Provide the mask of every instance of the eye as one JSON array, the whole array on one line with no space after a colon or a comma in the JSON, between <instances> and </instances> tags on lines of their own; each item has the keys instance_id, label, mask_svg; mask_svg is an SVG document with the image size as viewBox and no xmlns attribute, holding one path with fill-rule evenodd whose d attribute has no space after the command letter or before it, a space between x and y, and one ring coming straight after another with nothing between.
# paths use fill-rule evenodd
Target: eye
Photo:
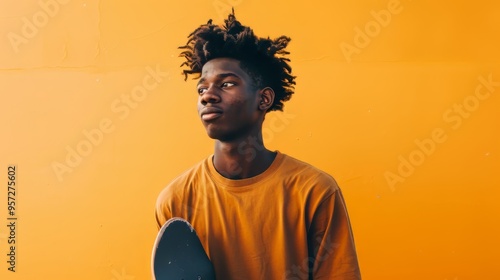
<instances>
[{"instance_id":1,"label":"eye","mask_svg":"<svg viewBox=\"0 0 500 280\"><path fill-rule=\"evenodd\" d=\"M223 82L221 86L223 88L231 87L236 85L235 83L231 82Z\"/></svg>"},{"instance_id":2,"label":"eye","mask_svg":"<svg viewBox=\"0 0 500 280\"><path fill-rule=\"evenodd\" d=\"M197 89L198 94L200 95L204 93L207 89L208 88L200 87Z\"/></svg>"}]
</instances>

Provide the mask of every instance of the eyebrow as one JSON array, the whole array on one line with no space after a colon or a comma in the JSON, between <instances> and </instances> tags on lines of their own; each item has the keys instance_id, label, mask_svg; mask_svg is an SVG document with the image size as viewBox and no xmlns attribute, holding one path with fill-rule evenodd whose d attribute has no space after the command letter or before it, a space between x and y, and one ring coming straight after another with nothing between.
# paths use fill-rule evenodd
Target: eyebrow
<instances>
[{"instance_id":1,"label":"eyebrow","mask_svg":"<svg viewBox=\"0 0 500 280\"><path fill-rule=\"evenodd\" d=\"M239 76L233 73L229 72L225 73L221 73L216 76L217 79L222 79L228 77L234 77L238 79L242 79ZM206 79L204 78L200 78L200 79L197 84L198 85L206 81Z\"/></svg>"}]
</instances>

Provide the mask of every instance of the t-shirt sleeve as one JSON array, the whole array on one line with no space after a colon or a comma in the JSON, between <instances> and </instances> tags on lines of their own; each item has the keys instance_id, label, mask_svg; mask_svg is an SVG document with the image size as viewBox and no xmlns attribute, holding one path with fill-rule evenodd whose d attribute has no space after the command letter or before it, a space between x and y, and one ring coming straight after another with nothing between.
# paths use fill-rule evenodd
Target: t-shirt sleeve
<instances>
[{"instance_id":1,"label":"t-shirt sleeve","mask_svg":"<svg viewBox=\"0 0 500 280\"><path fill-rule=\"evenodd\" d=\"M158 230L162 227L165 222L172 217L170 207L168 207L167 199L168 197L166 191L167 190L163 190L158 197L156 202L155 209L155 218Z\"/></svg>"},{"instance_id":2,"label":"t-shirt sleeve","mask_svg":"<svg viewBox=\"0 0 500 280\"><path fill-rule=\"evenodd\" d=\"M309 254L311 258L310 277L315 280L319 279L330 280L357 280L361 279L353 235L345 203L340 189L337 188L334 193L329 196L320 203L314 214L308 236Z\"/></svg>"}]
</instances>

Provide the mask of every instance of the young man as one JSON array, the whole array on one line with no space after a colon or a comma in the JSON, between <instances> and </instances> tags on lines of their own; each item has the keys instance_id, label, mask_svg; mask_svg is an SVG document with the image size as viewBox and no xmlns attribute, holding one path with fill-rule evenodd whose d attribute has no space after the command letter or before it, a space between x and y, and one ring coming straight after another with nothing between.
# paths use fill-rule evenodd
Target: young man
<instances>
[{"instance_id":1,"label":"young man","mask_svg":"<svg viewBox=\"0 0 500 280\"><path fill-rule=\"evenodd\" d=\"M351 227L342 194L334 179L329 175L314 167L277 151L271 151L265 148L262 135L262 124L267 113L274 110L282 110L284 101L288 101L293 93L295 81L288 63L286 47L291 38L282 36L274 40L256 37L251 29L240 24L232 13L222 26L213 25L210 21L196 29L190 36L182 54L186 58L184 75L196 74L201 76L197 83L198 103L198 113L209 137L215 140L214 154L199 163L175 179L159 195L156 207L156 218L159 228L172 217L180 217L192 224L214 266L217 279L227 280L244 279L263 279L267 280L288 279L361 279Z\"/></svg>"}]
</instances>

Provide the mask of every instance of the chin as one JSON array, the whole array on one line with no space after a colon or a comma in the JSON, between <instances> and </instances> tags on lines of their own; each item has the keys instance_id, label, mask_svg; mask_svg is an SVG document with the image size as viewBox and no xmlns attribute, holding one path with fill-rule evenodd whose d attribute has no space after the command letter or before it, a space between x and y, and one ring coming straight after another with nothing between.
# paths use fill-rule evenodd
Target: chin
<instances>
[{"instance_id":1,"label":"chin","mask_svg":"<svg viewBox=\"0 0 500 280\"><path fill-rule=\"evenodd\" d=\"M221 126L217 126L209 124L205 126L206 131L208 136L212 139L221 141L222 142L231 142L239 139L244 137L244 136L248 134L248 130L247 127L237 127Z\"/></svg>"},{"instance_id":2,"label":"chin","mask_svg":"<svg viewBox=\"0 0 500 280\"><path fill-rule=\"evenodd\" d=\"M221 131L216 131L211 129L208 129L207 127L206 132L209 138L216 140L219 140L221 138L225 138L223 137L224 133L219 132Z\"/></svg>"},{"instance_id":3,"label":"chin","mask_svg":"<svg viewBox=\"0 0 500 280\"><path fill-rule=\"evenodd\" d=\"M220 140L218 141L225 142L230 141L230 137L227 137L227 136L214 133L208 133L206 134L210 137L209 138L216 140Z\"/></svg>"},{"instance_id":4,"label":"chin","mask_svg":"<svg viewBox=\"0 0 500 280\"><path fill-rule=\"evenodd\" d=\"M234 135L230 133L227 133L222 131L218 131L208 130L207 128L207 134L211 139L218 140L222 142L228 142L235 139Z\"/></svg>"}]
</instances>

